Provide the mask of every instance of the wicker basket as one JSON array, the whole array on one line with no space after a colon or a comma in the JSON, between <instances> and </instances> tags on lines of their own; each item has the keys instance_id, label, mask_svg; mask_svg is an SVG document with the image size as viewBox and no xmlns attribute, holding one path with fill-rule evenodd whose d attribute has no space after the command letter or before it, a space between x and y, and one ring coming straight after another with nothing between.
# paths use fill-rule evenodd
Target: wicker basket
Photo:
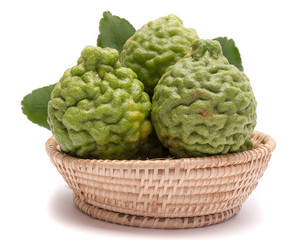
<instances>
[{"instance_id":1,"label":"wicker basket","mask_svg":"<svg viewBox=\"0 0 307 240\"><path fill-rule=\"evenodd\" d=\"M254 146L252 150L239 153L198 158L167 159L135 160L91 160L79 159L62 153L53 136L46 142L46 150L52 162L71 188L75 195L74 200L79 209L92 217L114 223L132 226L155 228L191 228L214 224L228 219L238 213L242 204L253 191L268 165L271 154L275 147L274 139L263 133L255 131L252 136Z\"/></svg>"}]
</instances>

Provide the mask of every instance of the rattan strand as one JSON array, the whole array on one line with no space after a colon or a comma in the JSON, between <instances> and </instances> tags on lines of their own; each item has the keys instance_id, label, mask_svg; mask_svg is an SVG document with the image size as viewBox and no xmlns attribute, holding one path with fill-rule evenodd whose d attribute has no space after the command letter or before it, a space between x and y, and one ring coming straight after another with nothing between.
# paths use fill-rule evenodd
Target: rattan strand
<instances>
[{"instance_id":1,"label":"rattan strand","mask_svg":"<svg viewBox=\"0 0 307 240\"><path fill-rule=\"evenodd\" d=\"M132 215L109 211L84 202L77 196L74 196L74 200L77 206L81 211L90 216L105 221L122 225L137 227L149 228L172 229L193 228L206 226L219 223L223 221L227 220L236 215L240 210L240 206L232 209L227 210L223 212L201 216L192 217L174 218L159 218L139 216Z\"/></svg>"},{"instance_id":2,"label":"rattan strand","mask_svg":"<svg viewBox=\"0 0 307 240\"><path fill-rule=\"evenodd\" d=\"M272 153L275 147L274 139L263 133L255 131L252 136L254 146L252 150L239 153L199 158L168 159L132 160L92 160L75 158L62 153L53 136L46 142L46 150L52 162L64 178L76 196L76 203L80 209L89 215L104 220L132 226L179 228L202 226L225 220L234 215L256 186L267 167ZM193 224L192 217L196 221Z\"/></svg>"}]
</instances>

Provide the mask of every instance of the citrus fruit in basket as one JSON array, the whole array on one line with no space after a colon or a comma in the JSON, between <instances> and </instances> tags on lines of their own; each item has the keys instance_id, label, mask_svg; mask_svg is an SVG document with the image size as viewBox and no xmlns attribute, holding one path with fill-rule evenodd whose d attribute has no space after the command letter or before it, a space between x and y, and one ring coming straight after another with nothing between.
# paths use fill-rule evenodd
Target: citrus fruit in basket
<instances>
[{"instance_id":1,"label":"citrus fruit in basket","mask_svg":"<svg viewBox=\"0 0 307 240\"><path fill-rule=\"evenodd\" d=\"M152 129L151 123L148 119L151 108L151 104L148 94L143 91L143 83L138 80L136 74L129 68L122 67L119 61L119 55L117 51L113 49L88 46L84 48L78 61L77 65L67 70L55 87L51 94L51 98L48 104L48 119L52 132L62 151L71 155L83 158L124 159L129 159L138 151L139 145L145 142Z\"/></svg>"},{"instance_id":2,"label":"citrus fruit in basket","mask_svg":"<svg viewBox=\"0 0 307 240\"><path fill-rule=\"evenodd\" d=\"M134 159L139 159L144 160L148 159L161 158L171 158L173 157L169 152L167 148L162 145L157 136L154 130L153 131L148 137L146 141L140 145L139 150L137 153L134 157Z\"/></svg>"},{"instance_id":3,"label":"citrus fruit in basket","mask_svg":"<svg viewBox=\"0 0 307 240\"><path fill-rule=\"evenodd\" d=\"M139 80L143 82L145 91L151 96L154 88L165 71L168 66L172 65L189 52L191 48L193 40L198 38L196 31L194 29L186 28L182 25L182 20L175 15L169 15L150 22L146 24L131 37L127 41L123 46L123 50L121 54L121 58L123 65L130 68L137 73Z\"/></svg>"},{"instance_id":4,"label":"citrus fruit in basket","mask_svg":"<svg viewBox=\"0 0 307 240\"><path fill-rule=\"evenodd\" d=\"M247 150L252 147L251 139L251 135L256 123L256 101L248 77L233 65L229 64L228 60L223 55L222 50L218 41L210 40L195 40L192 51L176 63L168 68L155 88L152 102L153 106L151 116L153 125L160 140L170 151L170 152L178 157L191 157L204 156L214 154L225 154L229 152L235 152Z\"/></svg>"}]
</instances>

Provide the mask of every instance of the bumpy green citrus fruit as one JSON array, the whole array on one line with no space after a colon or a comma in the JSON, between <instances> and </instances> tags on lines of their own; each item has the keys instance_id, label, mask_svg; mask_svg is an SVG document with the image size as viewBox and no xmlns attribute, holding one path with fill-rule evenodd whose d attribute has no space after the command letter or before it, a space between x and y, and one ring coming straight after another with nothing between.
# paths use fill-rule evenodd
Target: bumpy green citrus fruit
<instances>
[{"instance_id":1,"label":"bumpy green citrus fruit","mask_svg":"<svg viewBox=\"0 0 307 240\"><path fill-rule=\"evenodd\" d=\"M160 18L154 21L151 21L138 30L132 37L128 39L123 48L121 55L123 65L130 68L137 73L139 80L144 83L145 90L148 94L152 95L154 88L165 71L167 67L174 64L191 50L193 40L197 39L198 37L194 29L189 29L184 27L181 20L175 15L168 15L168 16Z\"/></svg>"},{"instance_id":2,"label":"bumpy green citrus fruit","mask_svg":"<svg viewBox=\"0 0 307 240\"><path fill-rule=\"evenodd\" d=\"M143 91L143 84L137 78L137 76L131 69L122 67L119 61L119 55L117 51L113 49L88 46L83 50L76 66L66 70L63 76L57 84L51 94L51 99L48 104L48 119L53 135L63 151L69 154L84 158L119 159L128 159L134 155L138 150L139 145L146 140L147 136L151 133L152 127L148 118L151 108L151 104L148 94Z\"/></svg>"},{"instance_id":3,"label":"bumpy green citrus fruit","mask_svg":"<svg viewBox=\"0 0 307 240\"><path fill-rule=\"evenodd\" d=\"M142 159L142 160L158 158L172 158L172 156L169 152L167 148L162 145L157 136L154 130L148 137L147 141L141 144L139 150L135 156L132 158L137 159Z\"/></svg>"},{"instance_id":4,"label":"bumpy green citrus fruit","mask_svg":"<svg viewBox=\"0 0 307 240\"><path fill-rule=\"evenodd\" d=\"M168 68L156 87L154 93L153 100L152 121L159 139L171 152L178 157L189 157L204 156L214 154L225 154L229 152L236 152L250 149L252 145L250 138L253 130L256 124L256 101L249 80L245 74L229 63L223 55L219 42L212 40L196 40L193 45L193 50L187 56L180 60L174 65Z\"/></svg>"}]
</instances>

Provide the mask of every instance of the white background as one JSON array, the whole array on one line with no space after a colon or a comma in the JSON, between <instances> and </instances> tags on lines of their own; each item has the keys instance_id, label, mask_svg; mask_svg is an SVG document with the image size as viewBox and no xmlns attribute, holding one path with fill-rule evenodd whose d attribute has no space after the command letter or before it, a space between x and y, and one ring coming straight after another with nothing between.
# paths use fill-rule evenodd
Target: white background
<instances>
[{"instance_id":1,"label":"white background","mask_svg":"<svg viewBox=\"0 0 307 240\"><path fill-rule=\"evenodd\" d=\"M195 1L191 0L179 1L118 1L112 0L88 1L11 1L0 2L0 65L1 73L0 96L1 160L0 179L1 222L0 239L184 239L279 239L283 238L300 239L307 239L306 228L306 182L307 169L306 144L307 53L306 6L303 1ZM258 103L258 121L256 129L274 137L277 145L268 168L255 191L250 196L237 216L226 222L208 227L185 230L156 230L127 227L95 220L78 211L73 202L71 191L48 159L44 147L45 142L52 135L49 131L31 123L22 113L20 103L24 95L35 89L58 81L65 69L75 65L81 51L87 45L95 45L98 32L98 24L103 12L107 10L130 21L137 29L147 22L172 13L178 15L184 22L185 27L194 27L202 39L224 36L230 37L234 39L241 53L244 69L251 81Z\"/></svg>"}]
</instances>

